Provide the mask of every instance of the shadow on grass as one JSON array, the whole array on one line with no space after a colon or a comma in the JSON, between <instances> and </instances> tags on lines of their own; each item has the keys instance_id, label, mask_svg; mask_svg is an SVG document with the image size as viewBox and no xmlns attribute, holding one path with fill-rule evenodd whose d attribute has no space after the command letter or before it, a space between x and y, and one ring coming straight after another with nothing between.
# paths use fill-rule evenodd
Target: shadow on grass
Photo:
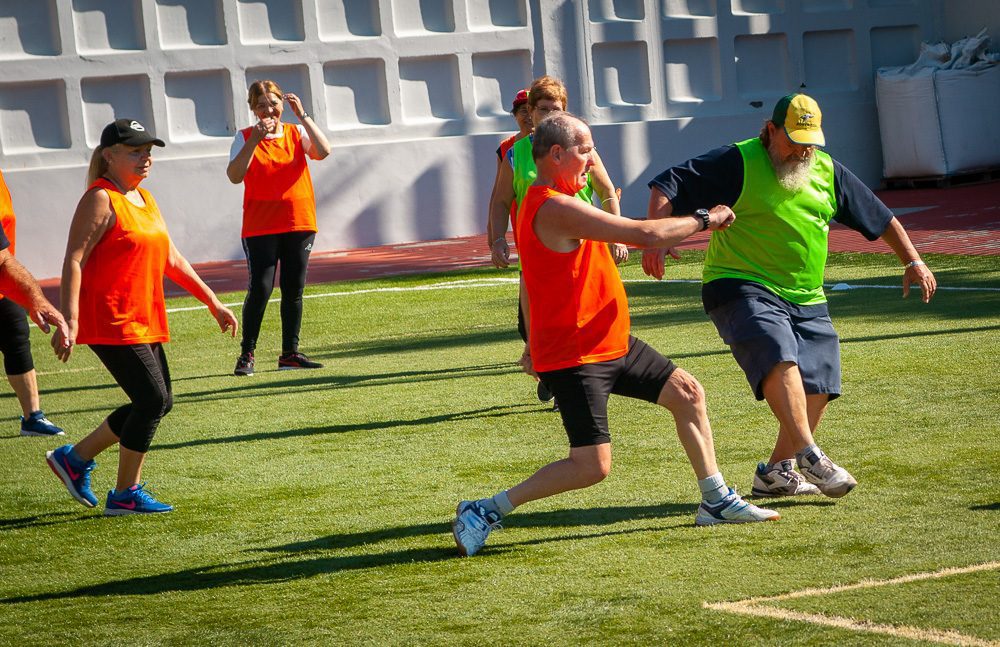
<instances>
[{"instance_id":1,"label":"shadow on grass","mask_svg":"<svg viewBox=\"0 0 1000 647\"><path fill-rule=\"evenodd\" d=\"M976 511L1000 511L1000 502L996 502L994 503L986 504L970 506L969 509Z\"/></svg>"},{"instance_id":2,"label":"shadow on grass","mask_svg":"<svg viewBox=\"0 0 1000 647\"><path fill-rule=\"evenodd\" d=\"M153 595L169 592L212 590L225 587L280 583L343 571L354 571L406 564L427 563L459 559L449 536L446 547L428 547L344 556L318 556L301 559L272 558L264 561L250 561L192 568L170 573L124 579L57 592L2 598L0 604L15 604L62 599L114 596ZM695 514L696 506L691 504L662 504L650 506L623 506L520 514L511 517L511 527L568 527L606 525L639 519L655 519ZM370 547L374 544L404 538L423 536L436 537L435 544L448 530L448 523L443 522L396 527L364 532L333 535L309 541L256 550L260 552L301 555L351 547ZM638 532L650 532L649 528L606 531L527 540L518 544L498 545L487 550L487 554L496 555L509 551L511 546L594 538ZM657 528L652 531L661 531L669 528Z\"/></svg>"},{"instance_id":3,"label":"shadow on grass","mask_svg":"<svg viewBox=\"0 0 1000 647\"><path fill-rule=\"evenodd\" d=\"M0 532L57 525L85 521L91 521L102 518L98 515L65 512L38 515L27 517L8 519L4 519L0 518Z\"/></svg>"},{"instance_id":4,"label":"shadow on grass","mask_svg":"<svg viewBox=\"0 0 1000 647\"><path fill-rule=\"evenodd\" d=\"M396 428L415 427L469 419L486 418L497 418L520 413L538 408L538 404L518 404L516 405L498 405L477 410L456 412L406 420L388 420L365 422L354 424L333 425L247 434L235 436L201 438L187 441L154 446L158 450L175 449L208 445L283 439L310 436Z\"/></svg>"}]
</instances>

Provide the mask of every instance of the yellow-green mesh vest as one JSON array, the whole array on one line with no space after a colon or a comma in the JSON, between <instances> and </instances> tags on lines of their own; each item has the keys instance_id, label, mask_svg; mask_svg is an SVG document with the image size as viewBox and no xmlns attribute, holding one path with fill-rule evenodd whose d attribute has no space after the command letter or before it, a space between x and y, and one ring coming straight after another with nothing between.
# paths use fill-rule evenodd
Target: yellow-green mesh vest
<instances>
[{"instance_id":1,"label":"yellow-green mesh vest","mask_svg":"<svg viewBox=\"0 0 1000 647\"><path fill-rule=\"evenodd\" d=\"M737 219L729 229L713 232L706 256L703 274L703 282L724 278L745 279L759 283L783 299L799 305L811 305L826 302L822 286L827 256L829 224L837 209L834 187L833 161L828 154L817 149L809 183L799 192L790 192L779 184L765 148L757 137L735 144L743 159L744 173L742 193L733 207Z\"/></svg>"}]
</instances>

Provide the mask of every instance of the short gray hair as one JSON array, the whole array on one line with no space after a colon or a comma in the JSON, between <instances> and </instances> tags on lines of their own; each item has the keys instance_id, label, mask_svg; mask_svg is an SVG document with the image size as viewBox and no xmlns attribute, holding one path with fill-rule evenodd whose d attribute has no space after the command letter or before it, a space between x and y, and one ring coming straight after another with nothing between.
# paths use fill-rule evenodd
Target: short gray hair
<instances>
[{"instance_id":1,"label":"short gray hair","mask_svg":"<svg viewBox=\"0 0 1000 647\"><path fill-rule=\"evenodd\" d=\"M564 110L552 113L535 126L532 138L532 152L533 158L536 162L547 155L553 145L559 145L563 148L569 148L582 142L584 130L586 123L581 119Z\"/></svg>"}]
</instances>

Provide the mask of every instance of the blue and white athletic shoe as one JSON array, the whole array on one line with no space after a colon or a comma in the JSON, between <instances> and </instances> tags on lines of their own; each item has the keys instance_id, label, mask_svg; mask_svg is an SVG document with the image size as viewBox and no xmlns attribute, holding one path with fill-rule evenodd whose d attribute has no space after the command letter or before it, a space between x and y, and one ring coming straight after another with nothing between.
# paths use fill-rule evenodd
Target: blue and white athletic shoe
<instances>
[{"instance_id":1,"label":"blue and white athletic shoe","mask_svg":"<svg viewBox=\"0 0 1000 647\"><path fill-rule=\"evenodd\" d=\"M20 435L25 436L40 436L47 437L64 435L63 429L57 426L47 419L43 411L39 410L32 413L27 417L21 416Z\"/></svg>"},{"instance_id":2,"label":"blue and white athletic shoe","mask_svg":"<svg viewBox=\"0 0 1000 647\"><path fill-rule=\"evenodd\" d=\"M96 466L96 462L92 460L85 462L81 462L73 458L71 451L74 446L67 444L46 453L46 461L54 473L58 476L74 499L86 507L96 507L97 499L90 488L90 474Z\"/></svg>"},{"instance_id":3,"label":"blue and white athletic shoe","mask_svg":"<svg viewBox=\"0 0 1000 647\"><path fill-rule=\"evenodd\" d=\"M104 516L116 516L134 514L150 514L171 512L174 508L170 505L159 502L148 492L144 489L146 484L142 483L133 486L121 492L114 490L109 491L106 502Z\"/></svg>"},{"instance_id":4,"label":"blue and white athletic shoe","mask_svg":"<svg viewBox=\"0 0 1000 647\"><path fill-rule=\"evenodd\" d=\"M464 556L471 556L477 553L484 545L488 536L492 530L501 528L499 516L494 512L488 512L475 501L462 501L457 505L456 516L452 524L453 535L460 554Z\"/></svg>"},{"instance_id":5,"label":"blue and white athletic shoe","mask_svg":"<svg viewBox=\"0 0 1000 647\"><path fill-rule=\"evenodd\" d=\"M774 511L758 507L745 501L730 487L728 495L718 503L712 504L702 501L697 512L695 522L697 526L704 526L727 523L744 523L764 521L771 521L780 519L780 515Z\"/></svg>"},{"instance_id":6,"label":"blue and white athletic shoe","mask_svg":"<svg viewBox=\"0 0 1000 647\"><path fill-rule=\"evenodd\" d=\"M798 459L798 466L807 481L815 485L824 495L834 498L843 497L857 486L857 480L845 469L835 464L824 453L814 462L810 463L808 458L803 457Z\"/></svg>"}]
</instances>

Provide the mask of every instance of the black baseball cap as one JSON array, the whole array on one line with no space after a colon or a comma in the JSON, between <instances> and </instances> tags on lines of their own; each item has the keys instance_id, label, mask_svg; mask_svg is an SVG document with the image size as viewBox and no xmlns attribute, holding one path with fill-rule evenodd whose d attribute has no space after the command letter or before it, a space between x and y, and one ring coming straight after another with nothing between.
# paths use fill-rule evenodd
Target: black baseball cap
<instances>
[{"instance_id":1,"label":"black baseball cap","mask_svg":"<svg viewBox=\"0 0 1000 647\"><path fill-rule=\"evenodd\" d=\"M100 140L100 147L108 147L119 143L131 146L140 146L151 143L164 148L165 143L156 137L139 122L132 119L124 118L116 120L106 126L102 132Z\"/></svg>"}]
</instances>

